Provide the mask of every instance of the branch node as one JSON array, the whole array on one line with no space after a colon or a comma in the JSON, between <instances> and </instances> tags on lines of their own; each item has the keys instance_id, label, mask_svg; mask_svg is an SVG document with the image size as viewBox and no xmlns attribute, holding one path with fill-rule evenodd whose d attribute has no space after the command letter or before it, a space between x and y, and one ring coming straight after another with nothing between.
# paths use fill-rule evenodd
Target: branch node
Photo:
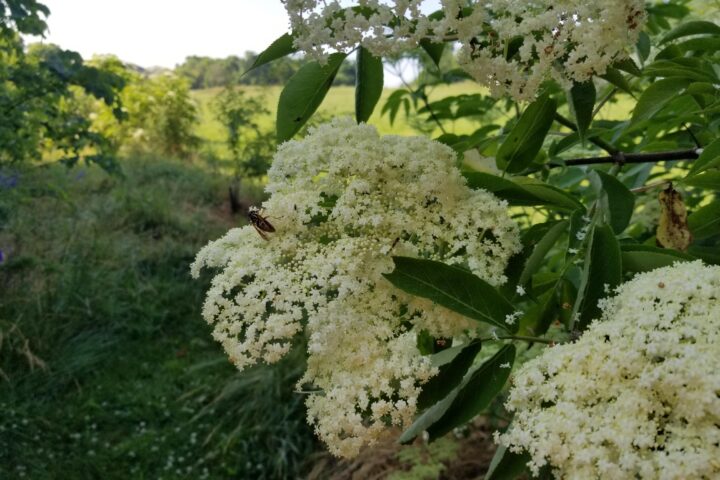
<instances>
[{"instance_id":1,"label":"branch node","mask_svg":"<svg viewBox=\"0 0 720 480\"><path fill-rule=\"evenodd\" d=\"M619 151L612 155L612 156L614 163L620 167L624 166L626 162L626 158L624 153L621 151Z\"/></svg>"}]
</instances>

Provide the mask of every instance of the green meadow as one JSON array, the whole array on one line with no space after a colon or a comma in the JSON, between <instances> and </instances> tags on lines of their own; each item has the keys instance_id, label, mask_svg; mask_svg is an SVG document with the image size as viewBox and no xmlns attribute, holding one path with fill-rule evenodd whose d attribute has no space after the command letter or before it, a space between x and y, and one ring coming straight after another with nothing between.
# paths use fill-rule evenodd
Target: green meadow
<instances>
[{"instance_id":1,"label":"green meadow","mask_svg":"<svg viewBox=\"0 0 720 480\"><path fill-rule=\"evenodd\" d=\"M211 106L212 100L220 89L193 90L193 96L198 103L201 122L197 133L203 138L211 141L220 142L224 141L224 132L221 125L214 117ZM316 119L328 119L335 116L353 116L355 89L350 86L333 86L315 115ZM417 133L408 120L401 109L392 125L388 114L381 115L382 107L387 99L396 89L385 88L377 107L368 123L375 125L381 134L413 135ZM248 86L242 88L247 94L265 99L267 108L272 112L262 118L261 125L270 128L274 127L275 118L278 100L282 86L270 86L264 87ZM485 89L473 83L466 82L439 86L428 92L429 101L434 101L448 96L465 94L484 93ZM466 133L471 130L475 123L465 119L454 122L448 122L445 126L446 130L452 133ZM423 106L419 100L418 106Z\"/></svg>"},{"instance_id":2,"label":"green meadow","mask_svg":"<svg viewBox=\"0 0 720 480\"><path fill-rule=\"evenodd\" d=\"M382 108L389 96L398 89L392 88L385 88L376 108L368 123L376 126L381 135L418 135L418 127L430 130L435 137L441 133L439 128L428 122L415 123L406 116L401 108L392 124L388 113L382 114ZM215 117L211 106L213 98L220 92L219 88L195 90L191 94L197 103L200 122L196 130L198 135L205 140L218 145L225 141L225 133L221 124ZM348 86L336 86L331 88L312 120L316 122L326 120L336 116L354 116L355 88ZM270 129L274 128L278 101L282 87L278 86L259 87L255 86L246 86L241 89L251 96L262 98L270 113L259 118L259 126ZM428 100L432 102L446 97L458 95L486 94L488 90L472 82L461 82L448 85L440 85L428 91ZM612 102L607 102L598 113L596 118L605 120L609 119L626 118L633 104L625 94L616 94ZM478 122L467 118L462 118L455 121L442 120L445 132L458 134L471 133L480 126ZM418 109L424 105L418 100Z\"/></svg>"}]
</instances>

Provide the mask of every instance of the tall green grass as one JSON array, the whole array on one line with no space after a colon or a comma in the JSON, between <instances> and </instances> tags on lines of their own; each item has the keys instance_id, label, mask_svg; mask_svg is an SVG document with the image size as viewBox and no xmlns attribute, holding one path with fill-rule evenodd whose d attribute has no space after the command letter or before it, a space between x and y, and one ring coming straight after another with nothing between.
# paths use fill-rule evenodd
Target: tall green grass
<instances>
[{"instance_id":1,"label":"tall green grass","mask_svg":"<svg viewBox=\"0 0 720 480\"><path fill-rule=\"evenodd\" d=\"M189 264L200 247L240 222L226 212L227 179L203 164L188 164L148 157L123 161L125 178L111 177L96 169L28 168L20 171L17 186L0 190L0 247L5 258L0 267L0 450L0 478L60 479L283 478L299 476L306 456L317 447L304 418L303 399L292 391L304 365L296 354L275 367L258 366L239 375L229 363L199 314L208 280L194 281L189 277ZM248 186L244 194L259 202L260 190Z\"/></svg>"}]
</instances>

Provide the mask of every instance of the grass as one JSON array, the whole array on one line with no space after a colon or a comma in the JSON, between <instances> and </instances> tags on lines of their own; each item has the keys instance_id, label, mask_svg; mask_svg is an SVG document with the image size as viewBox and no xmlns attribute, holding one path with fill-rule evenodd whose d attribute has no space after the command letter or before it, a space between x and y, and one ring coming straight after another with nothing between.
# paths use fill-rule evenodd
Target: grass
<instances>
[{"instance_id":1,"label":"grass","mask_svg":"<svg viewBox=\"0 0 720 480\"><path fill-rule=\"evenodd\" d=\"M225 212L226 179L205 167L155 158L124 160L126 179L111 177L94 169L18 169L18 186L0 191L0 247L5 258L0 267L0 441L0 478L62 479L284 478L299 475L307 455L316 449L316 442L305 420L303 399L293 394L294 382L303 371L302 357L292 356L274 368L259 366L238 375L214 340L199 313L209 278L193 281L187 267L200 247L238 222Z\"/></svg>"},{"instance_id":2,"label":"grass","mask_svg":"<svg viewBox=\"0 0 720 480\"><path fill-rule=\"evenodd\" d=\"M197 133L200 137L212 142L222 142L225 138L225 134L221 124L214 117L211 106L211 101L220 90L219 88L192 91L193 97L198 103L200 118L200 124ZM315 115L321 118L329 118L335 116L354 116L354 86L334 86L330 90ZM395 89L385 88L381 98L373 114L368 123L375 125L381 134L416 135L419 131L412 126L411 122L401 111L392 125L387 114L381 115L382 106ZM277 104L282 87L278 86L259 87L253 86L243 87L248 94L264 98L271 113L261 119L260 126L269 129L274 129ZM430 102L447 96L464 94L483 93L484 89L476 84L469 82L441 85L429 92ZM466 119L455 122L447 123L446 129L450 132L458 133L469 132L476 123Z\"/></svg>"}]
</instances>

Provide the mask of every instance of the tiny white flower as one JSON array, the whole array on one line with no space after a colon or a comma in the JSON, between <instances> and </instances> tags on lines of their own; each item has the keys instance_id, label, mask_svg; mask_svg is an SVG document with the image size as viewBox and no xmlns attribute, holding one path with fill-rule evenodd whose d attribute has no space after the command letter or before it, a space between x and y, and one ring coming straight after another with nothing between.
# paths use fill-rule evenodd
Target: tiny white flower
<instances>
[{"instance_id":1,"label":"tiny white flower","mask_svg":"<svg viewBox=\"0 0 720 480\"><path fill-rule=\"evenodd\" d=\"M505 321L508 325L512 325L515 324L516 320L522 316L523 312L519 311L516 311L516 312L509 314L505 317Z\"/></svg>"},{"instance_id":2,"label":"tiny white flower","mask_svg":"<svg viewBox=\"0 0 720 480\"><path fill-rule=\"evenodd\" d=\"M456 165L456 155L449 147L422 137L379 136L374 127L347 119L335 119L332 123L313 128L303 140L286 142L279 147L268 174L267 191L271 197L261 206L273 220L274 231L262 239L251 226L232 229L222 238L207 245L198 254L191 270L196 277L204 266L217 269L203 307L203 317L212 325L214 338L223 346L231 362L241 370L259 362L275 363L288 354L298 334L307 338L307 368L298 385L312 392L305 397L309 421L332 454L350 458L382 436L390 425L403 428L413 422L421 388L438 370L417 350L417 336L422 330L439 339L462 335L476 326L473 321L426 300L408 295L393 286L383 275L393 270L392 253L467 266L471 272L496 287L506 281L504 271L510 257L521 249L516 225L509 216L507 205L488 192L469 188ZM478 235L478 230L492 232L492 235Z\"/></svg>"},{"instance_id":3,"label":"tiny white flower","mask_svg":"<svg viewBox=\"0 0 720 480\"><path fill-rule=\"evenodd\" d=\"M577 341L547 349L518 370L506 404L507 409L514 413L512 427L495 437L496 441L514 451L526 451L531 459L529 465L532 472L549 463L558 478L716 478L719 471L720 445L707 439L716 437L720 398L717 393L720 380L720 301L720 267L704 265L698 261L680 263L641 274L617 288L614 296L601 300L602 318L595 320Z\"/></svg>"},{"instance_id":4,"label":"tiny white flower","mask_svg":"<svg viewBox=\"0 0 720 480\"><path fill-rule=\"evenodd\" d=\"M586 81L596 75L603 75L615 61L627 57L647 19L644 2L640 0L606 0L602 2L567 0L560 6L550 0L515 2L507 0L472 0L465 2L446 0L440 2L443 15L437 19L424 13L435 9L436 0L358 0L354 3L375 12L370 18L347 8L339 15L340 9L353 4L316 0L289 0L284 2L294 36L294 46L321 62L326 62L329 55L336 51L348 52L361 45L377 56L397 55L418 47L424 39L440 44L451 34L461 46L456 55L458 62L475 80L489 88L493 95L510 95L519 101L534 99L543 82L552 78L563 86ZM507 59L507 44L516 37L523 40L515 56ZM481 48L477 48L477 40L487 43ZM492 38L486 32L489 24L492 28Z\"/></svg>"}]
</instances>

